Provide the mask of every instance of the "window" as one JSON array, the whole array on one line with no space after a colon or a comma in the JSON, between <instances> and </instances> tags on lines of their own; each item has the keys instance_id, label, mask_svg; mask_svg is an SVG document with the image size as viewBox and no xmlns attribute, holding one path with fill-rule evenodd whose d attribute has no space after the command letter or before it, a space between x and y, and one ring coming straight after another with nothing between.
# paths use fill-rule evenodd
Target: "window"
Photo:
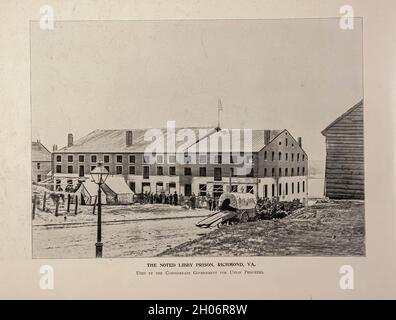
<instances>
[{"instance_id":1,"label":"window","mask_svg":"<svg viewBox=\"0 0 396 320\"><path fill-rule=\"evenodd\" d=\"M282 145L282 143L283 142L279 141L279 145Z\"/></svg>"},{"instance_id":2,"label":"window","mask_svg":"<svg viewBox=\"0 0 396 320\"><path fill-rule=\"evenodd\" d=\"M272 186L271 190L272 188L271 192L271 196L274 197L275 195L275 184L272 184Z\"/></svg>"},{"instance_id":3,"label":"window","mask_svg":"<svg viewBox=\"0 0 396 320\"><path fill-rule=\"evenodd\" d=\"M168 162L173 164L176 163L176 155L169 155L168 160Z\"/></svg>"},{"instance_id":4,"label":"window","mask_svg":"<svg viewBox=\"0 0 396 320\"><path fill-rule=\"evenodd\" d=\"M305 167L302 167L302 175L305 175Z\"/></svg>"},{"instance_id":5,"label":"window","mask_svg":"<svg viewBox=\"0 0 396 320\"><path fill-rule=\"evenodd\" d=\"M129 155L129 163L135 163L135 155Z\"/></svg>"},{"instance_id":6,"label":"window","mask_svg":"<svg viewBox=\"0 0 396 320\"><path fill-rule=\"evenodd\" d=\"M213 196L216 198L220 197L223 192L223 185L213 185Z\"/></svg>"},{"instance_id":7,"label":"window","mask_svg":"<svg viewBox=\"0 0 396 320\"><path fill-rule=\"evenodd\" d=\"M169 175L173 176L176 175L176 167L172 166L170 167L169 168Z\"/></svg>"},{"instance_id":8,"label":"window","mask_svg":"<svg viewBox=\"0 0 396 320\"><path fill-rule=\"evenodd\" d=\"M37 164L37 169L40 169L40 165L41 166L39 162Z\"/></svg>"},{"instance_id":9,"label":"window","mask_svg":"<svg viewBox=\"0 0 396 320\"><path fill-rule=\"evenodd\" d=\"M135 182L129 182L129 186L132 191L135 192L136 188L136 186Z\"/></svg>"},{"instance_id":10,"label":"window","mask_svg":"<svg viewBox=\"0 0 396 320\"><path fill-rule=\"evenodd\" d=\"M192 175L191 171L192 172L190 167L186 167L188 168L184 168L184 175L187 176L191 176Z\"/></svg>"},{"instance_id":11,"label":"window","mask_svg":"<svg viewBox=\"0 0 396 320\"><path fill-rule=\"evenodd\" d=\"M73 173L73 166L68 166L68 173L71 174Z\"/></svg>"},{"instance_id":12,"label":"window","mask_svg":"<svg viewBox=\"0 0 396 320\"><path fill-rule=\"evenodd\" d=\"M199 175L202 177L206 177L206 167L200 167L199 170Z\"/></svg>"},{"instance_id":13,"label":"window","mask_svg":"<svg viewBox=\"0 0 396 320\"><path fill-rule=\"evenodd\" d=\"M207 162L207 156L204 154L200 154L199 157L199 164L206 164Z\"/></svg>"},{"instance_id":14,"label":"window","mask_svg":"<svg viewBox=\"0 0 396 320\"><path fill-rule=\"evenodd\" d=\"M294 153L291 153L291 161L294 161Z\"/></svg>"},{"instance_id":15,"label":"window","mask_svg":"<svg viewBox=\"0 0 396 320\"><path fill-rule=\"evenodd\" d=\"M222 162L222 155L219 154L215 156L215 163L217 164L221 164Z\"/></svg>"},{"instance_id":16,"label":"window","mask_svg":"<svg viewBox=\"0 0 396 320\"><path fill-rule=\"evenodd\" d=\"M291 187L292 185L292 188L291 193L294 194L294 183L293 181Z\"/></svg>"},{"instance_id":17,"label":"window","mask_svg":"<svg viewBox=\"0 0 396 320\"><path fill-rule=\"evenodd\" d=\"M61 173L62 172L61 167L61 165L57 165L56 168L56 173Z\"/></svg>"},{"instance_id":18,"label":"window","mask_svg":"<svg viewBox=\"0 0 396 320\"><path fill-rule=\"evenodd\" d=\"M231 192L238 192L238 185L231 185Z\"/></svg>"},{"instance_id":19,"label":"window","mask_svg":"<svg viewBox=\"0 0 396 320\"><path fill-rule=\"evenodd\" d=\"M291 176L294 176L294 168L291 168Z\"/></svg>"},{"instance_id":20,"label":"window","mask_svg":"<svg viewBox=\"0 0 396 320\"><path fill-rule=\"evenodd\" d=\"M104 157L104 161L105 163L109 163L110 162L110 158L109 155L105 155Z\"/></svg>"},{"instance_id":21,"label":"window","mask_svg":"<svg viewBox=\"0 0 396 320\"><path fill-rule=\"evenodd\" d=\"M150 174L148 173L150 173L149 166L144 166L143 169L143 179L148 179Z\"/></svg>"},{"instance_id":22,"label":"window","mask_svg":"<svg viewBox=\"0 0 396 320\"><path fill-rule=\"evenodd\" d=\"M97 161L97 156L95 155L91 155L91 163L96 163Z\"/></svg>"},{"instance_id":23,"label":"window","mask_svg":"<svg viewBox=\"0 0 396 320\"><path fill-rule=\"evenodd\" d=\"M157 161L158 164L163 164L164 162L164 156L162 155L157 155L157 159L156 157Z\"/></svg>"},{"instance_id":24,"label":"window","mask_svg":"<svg viewBox=\"0 0 396 320\"><path fill-rule=\"evenodd\" d=\"M59 155L56 156L56 161L59 162L63 161L62 160L62 157Z\"/></svg>"},{"instance_id":25,"label":"window","mask_svg":"<svg viewBox=\"0 0 396 320\"><path fill-rule=\"evenodd\" d=\"M37 175L37 182L41 182L41 175Z\"/></svg>"},{"instance_id":26,"label":"window","mask_svg":"<svg viewBox=\"0 0 396 320\"><path fill-rule=\"evenodd\" d=\"M207 185L205 184L199 184L199 195L202 196L206 196L207 192Z\"/></svg>"},{"instance_id":27,"label":"window","mask_svg":"<svg viewBox=\"0 0 396 320\"><path fill-rule=\"evenodd\" d=\"M288 168L285 168L285 176L288 176Z\"/></svg>"},{"instance_id":28,"label":"window","mask_svg":"<svg viewBox=\"0 0 396 320\"><path fill-rule=\"evenodd\" d=\"M267 168L264 168L264 177L268 176L267 175Z\"/></svg>"},{"instance_id":29,"label":"window","mask_svg":"<svg viewBox=\"0 0 396 320\"><path fill-rule=\"evenodd\" d=\"M288 183L285 183L285 195L288 195Z\"/></svg>"},{"instance_id":30,"label":"window","mask_svg":"<svg viewBox=\"0 0 396 320\"><path fill-rule=\"evenodd\" d=\"M275 156L275 152L273 150L272 152L272 161L274 161Z\"/></svg>"},{"instance_id":31,"label":"window","mask_svg":"<svg viewBox=\"0 0 396 320\"><path fill-rule=\"evenodd\" d=\"M150 163L150 159L151 159L150 155L144 155L143 158L143 163L148 164Z\"/></svg>"},{"instance_id":32,"label":"window","mask_svg":"<svg viewBox=\"0 0 396 320\"><path fill-rule=\"evenodd\" d=\"M303 181L302 186L302 192L305 192L305 181Z\"/></svg>"},{"instance_id":33,"label":"window","mask_svg":"<svg viewBox=\"0 0 396 320\"><path fill-rule=\"evenodd\" d=\"M73 155L69 155L68 158L68 162L73 162Z\"/></svg>"},{"instance_id":34,"label":"window","mask_svg":"<svg viewBox=\"0 0 396 320\"><path fill-rule=\"evenodd\" d=\"M268 198L268 185L264 185L264 197L267 198Z\"/></svg>"},{"instance_id":35,"label":"window","mask_svg":"<svg viewBox=\"0 0 396 320\"><path fill-rule=\"evenodd\" d=\"M279 168L279 172L278 176L281 177L282 175L282 170L283 169Z\"/></svg>"},{"instance_id":36,"label":"window","mask_svg":"<svg viewBox=\"0 0 396 320\"><path fill-rule=\"evenodd\" d=\"M288 161L288 153L286 153L285 156L285 160Z\"/></svg>"},{"instance_id":37,"label":"window","mask_svg":"<svg viewBox=\"0 0 396 320\"><path fill-rule=\"evenodd\" d=\"M217 181L221 181L222 179L222 169L218 167L216 168L214 168L214 180Z\"/></svg>"},{"instance_id":38,"label":"window","mask_svg":"<svg viewBox=\"0 0 396 320\"><path fill-rule=\"evenodd\" d=\"M79 162L84 162L85 160L85 159L84 155L79 155Z\"/></svg>"},{"instance_id":39,"label":"window","mask_svg":"<svg viewBox=\"0 0 396 320\"><path fill-rule=\"evenodd\" d=\"M275 168L272 168L272 173L271 174L273 178L275 175Z\"/></svg>"},{"instance_id":40,"label":"window","mask_svg":"<svg viewBox=\"0 0 396 320\"><path fill-rule=\"evenodd\" d=\"M162 177L163 173L163 167L157 167L157 175L161 175Z\"/></svg>"},{"instance_id":41,"label":"window","mask_svg":"<svg viewBox=\"0 0 396 320\"><path fill-rule=\"evenodd\" d=\"M254 194L254 187L252 185L248 185L246 191L247 193L251 193Z\"/></svg>"},{"instance_id":42,"label":"window","mask_svg":"<svg viewBox=\"0 0 396 320\"><path fill-rule=\"evenodd\" d=\"M80 167L79 165L79 175L80 177L84 177L85 175L85 168L82 164Z\"/></svg>"},{"instance_id":43,"label":"window","mask_svg":"<svg viewBox=\"0 0 396 320\"><path fill-rule=\"evenodd\" d=\"M122 155L117 155L116 158L116 162L118 163L122 163L122 159L123 161L122 157L123 159Z\"/></svg>"},{"instance_id":44,"label":"window","mask_svg":"<svg viewBox=\"0 0 396 320\"><path fill-rule=\"evenodd\" d=\"M302 157L302 161L306 160L305 159L305 155L303 153Z\"/></svg>"},{"instance_id":45,"label":"window","mask_svg":"<svg viewBox=\"0 0 396 320\"><path fill-rule=\"evenodd\" d=\"M122 171L122 166L116 166L116 174L122 174L122 173L123 169Z\"/></svg>"},{"instance_id":46,"label":"window","mask_svg":"<svg viewBox=\"0 0 396 320\"><path fill-rule=\"evenodd\" d=\"M300 167L297 167L297 176L301 175L300 174Z\"/></svg>"},{"instance_id":47,"label":"window","mask_svg":"<svg viewBox=\"0 0 396 320\"><path fill-rule=\"evenodd\" d=\"M297 182L297 193L300 193L300 182Z\"/></svg>"},{"instance_id":48,"label":"window","mask_svg":"<svg viewBox=\"0 0 396 320\"><path fill-rule=\"evenodd\" d=\"M95 166L91 166L91 173L95 168Z\"/></svg>"},{"instance_id":49,"label":"window","mask_svg":"<svg viewBox=\"0 0 396 320\"><path fill-rule=\"evenodd\" d=\"M264 151L264 160L267 160L267 151Z\"/></svg>"},{"instance_id":50,"label":"window","mask_svg":"<svg viewBox=\"0 0 396 320\"><path fill-rule=\"evenodd\" d=\"M129 166L129 174L131 175L135 175L135 166Z\"/></svg>"},{"instance_id":51,"label":"window","mask_svg":"<svg viewBox=\"0 0 396 320\"><path fill-rule=\"evenodd\" d=\"M279 195L282 195L282 185L280 182L279 187Z\"/></svg>"},{"instance_id":52,"label":"window","mask_svg":"<svg viewBox=\"0 0 396 320\"><path fill-rule=\"evenodd\" d=\"M104 167L110 174L110 167L108 166L104 166Z\"/></svg>"},{"instance_id":53,"label":"window","mask_svg":"<svg viewBox=\"0 0 396 320\"><path fill-rule=\"evenodd\" d=\"M297 154L297 160L298 162L300 158L300 154L298 152Z\"/></svg>"},{"instance_id":54,"label":"window","mask_svg":"<svg viewBox=\"0 0 396 320\"><path fill-rule=\"evenodd\" d=\"M281 160L281 152L279 152L278 155L279 160Z\"/></svg>"}]
</instances>

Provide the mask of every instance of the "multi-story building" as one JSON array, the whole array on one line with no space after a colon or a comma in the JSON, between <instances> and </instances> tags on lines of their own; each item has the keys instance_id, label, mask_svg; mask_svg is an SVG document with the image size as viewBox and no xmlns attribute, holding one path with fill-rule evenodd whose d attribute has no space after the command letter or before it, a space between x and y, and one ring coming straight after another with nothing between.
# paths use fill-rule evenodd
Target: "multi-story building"
<instances>
[{"instance_id":1,"label":"multi-story building","mask_svg":"<svg viewBox=\"0 0 396 320\"><path fill-rule=\"evenodd\" d=\"M48 178L47 176L51 170L51 153L38 139L36 142L32 142L31 149L32 147L31 159L32 163L31 172L31 178L33 183L38 183Z\"/></svg>"},{"instance_id":2,"label":"multi-story building","mask_svg":"<svg viewBox=\"0 0 396 320\"><path fill-rule=\"evenodd\" d=\"M151 153L154 161L150 161L145 153L152 142L144 139L147 130L96 130L74 142L72 134L68 135L68 146L53 152L53 163L54 183L59 184L71 184L79 180L89 178L89 174L100 160L111 175L123 175L126 182L135 193L148 192L177 192L186 196L211 194L217 196L226 191L253 193L260 197L278 197L282 200L289 201L294 199L307 200L308 156L302 148L302 138L295 139L287 130L252 130L249 142L239 138L228 150L223 148L227 129L211 128L183 128L176 130L177 136L190 136L195 134L195 138L189 142L184 139L176 139L174 152L169 152L167 146L160 152ZM157 129L163 136L163 140L167 145L169 134L165 129ZM237 162L230 152L242 155L243 163ZM241 176L237 169L245 165L250 169ZM220 141L214 148L211 141ZM207 144L205 153L200 148ZM208 132L204 136L201 132ZM248 143L250 148L245 148Z\"/></svg>"}]
</instances>

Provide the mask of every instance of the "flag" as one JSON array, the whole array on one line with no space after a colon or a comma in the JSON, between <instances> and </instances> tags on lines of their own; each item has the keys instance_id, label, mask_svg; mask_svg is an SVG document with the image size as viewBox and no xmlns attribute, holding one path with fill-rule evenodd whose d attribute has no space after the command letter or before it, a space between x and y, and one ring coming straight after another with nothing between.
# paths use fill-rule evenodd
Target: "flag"
<instances>
[{"instance_id":1,"label":"flag","mask_svg":"<svg viewBox=\"0 0 396 320\"><path fill-rule=\"evenodd\" d=\"M223 111L223 108L221 99L219 97L218 102L218 109L219 111Z\"/></svg>"}]
</instances>

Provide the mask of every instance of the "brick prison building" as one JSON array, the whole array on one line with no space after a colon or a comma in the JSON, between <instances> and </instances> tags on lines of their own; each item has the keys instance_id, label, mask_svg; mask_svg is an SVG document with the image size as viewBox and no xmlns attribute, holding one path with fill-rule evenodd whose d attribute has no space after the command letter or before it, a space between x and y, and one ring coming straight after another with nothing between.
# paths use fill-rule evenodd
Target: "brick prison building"
<instances>
[{"instance_id":1,"label":"brick prison building","mask_svg":"<svg viewBox=\"0 0 396 320\"><path fill-rule=\"evenodd\" d=\"M188 196L193 194L204 196L209 194L216 197L225 192L250 192L260 197L278 197L286 202L297 198L304 202L307 198L308 157L302 148L302 138L295 139L287 130L252 130L249 140L242 138L233 141L228 149L222 147L235 129L205 128L175 128L177 136L194 136L193 143L186 143L185 139L175 139L174 152L158 152L153 154L150 161L145 155L152 141L145 141L144 137L147 130L95 130L77 141L73 141L73 135L69 134L67 146L53 152L53 180L57 185L73 184L82 179L89 179L89 174L100 160L111 175L123 176L130 189L136 193L153 192L179 193ZM167 129L156 129L162 135L166 151L169 135ZM238 169L247 164L252 169L241 175ZM236 161L229 151L240 154L244 162ZM244 145L251 144L251 153L245 153ZM207 151L201 152L204 146Z\"/></svg>"},{"instance_id":2,"label":"brick prison building","mask_svg":"<svg viewBox=\"0 0 396 320\"><path fill-rule=\"evenodd\" d=\"M326 138L326 158L325 181L325 195L330 198L337 199L364 199L364 134L363 111L363 100L355 105L331 123L322 133Z\"/></svg>"},{"instance_id":3,"label":"brick prison building","mask_svg":"<svg viewBox=\"0 0 396 320\"><path fill-rule=\"evenodd\" d=\"M36 142L32 142L31 147L32 152L31 153L31 160L32 164L31 171L31 178L33 183L38 183L48 178L47 176L51 170L51 153L38 139Z\"/></svg>"}]
</instances>

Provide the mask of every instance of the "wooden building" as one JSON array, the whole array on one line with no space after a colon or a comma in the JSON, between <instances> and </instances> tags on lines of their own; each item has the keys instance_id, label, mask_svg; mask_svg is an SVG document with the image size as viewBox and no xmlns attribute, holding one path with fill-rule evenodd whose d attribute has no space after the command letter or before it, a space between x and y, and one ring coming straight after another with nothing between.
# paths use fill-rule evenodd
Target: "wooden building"
<instances>
[{"instance_id":1,"label":"wooden building","mask_svg":"<svg viewBox=\"0 0 396 320\"><path fill-rule=\"evenodd\" d=\"M363 112L363 101L360 101L330 124L322 133L326 138L326 158L325 181L325 195L330 198L335 199L364 199L364 135Z\"/></svg>"},{"instance_id":2,"label":"wooden building","mask_svg":"<svg viewBox=\"0 0 396 320\"><path fill-rule=\"evenodd\" d=\"M31 170L31 178L33 183L38 183L47 178L47 174L51 171L51 152L38 140L31 143L31 159L32 163Z\"/></svg>"}]
</instances>

